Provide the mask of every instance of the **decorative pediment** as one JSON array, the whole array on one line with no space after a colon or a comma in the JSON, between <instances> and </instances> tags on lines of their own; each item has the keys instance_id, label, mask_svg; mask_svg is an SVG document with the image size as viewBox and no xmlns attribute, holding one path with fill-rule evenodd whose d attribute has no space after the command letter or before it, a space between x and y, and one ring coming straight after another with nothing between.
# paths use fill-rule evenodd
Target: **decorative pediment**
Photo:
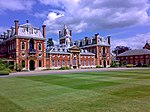
<instances>
[{"instance_id":1,"label":"decorative pediment","mask_svg":"<svg viewBox=\"0 0 150 112\"><path fill-rule=\"evenodd\" d=\"M71 46L73 47L69 48L70 52L80 52L80 48L77 46Z\"/></svg>"}]
</instances>

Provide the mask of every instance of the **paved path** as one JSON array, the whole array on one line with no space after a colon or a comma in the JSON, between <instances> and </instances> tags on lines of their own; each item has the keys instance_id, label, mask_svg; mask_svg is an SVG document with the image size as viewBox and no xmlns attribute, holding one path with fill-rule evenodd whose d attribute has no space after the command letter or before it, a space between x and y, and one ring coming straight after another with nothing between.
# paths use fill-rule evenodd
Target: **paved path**
<instances>
[{"instance_id":1,"label":"paved path","mask_svg":"<svg viewBox=\"0 0 150 112\"><path fill-rule=\"evenodd\" d=\"M138 70L136 69L145 70L150 69L150 68L96 68L92 69L78 69L64 70L53 70L41 71L37 71L23 72L10 73L10 75L2 76L0 76L1 77L10 77L25 76L35 76L42 75L57 74L67 74L72 73L87 72L96 72L111 71L126 70Z\"/></svg>"}]
</instances>

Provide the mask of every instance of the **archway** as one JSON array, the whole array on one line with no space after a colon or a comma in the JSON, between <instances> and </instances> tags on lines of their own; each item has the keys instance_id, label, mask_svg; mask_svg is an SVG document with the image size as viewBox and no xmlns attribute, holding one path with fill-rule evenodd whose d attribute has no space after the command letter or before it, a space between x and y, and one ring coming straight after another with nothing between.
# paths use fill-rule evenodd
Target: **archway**
<instances>
[{"instance_id":1,"label":"archway","mask_svg":"<svg viewBox=\"0 0 150 112\"><path fill-rule=\"evenodd\" d=\"M103 63L105 68L106 68L106 61L105 59Z\"/></svg>"},{"instance_id":2,"label":"archway","mask_svg":"<svg viewBox=\"0 0 150 112\"><path fill-rule=\"evenodd\" d=\"M30 68L30 70L35 70L35 64L34 60L30 60L29 64Z\"/></svg>"}]
</instances>

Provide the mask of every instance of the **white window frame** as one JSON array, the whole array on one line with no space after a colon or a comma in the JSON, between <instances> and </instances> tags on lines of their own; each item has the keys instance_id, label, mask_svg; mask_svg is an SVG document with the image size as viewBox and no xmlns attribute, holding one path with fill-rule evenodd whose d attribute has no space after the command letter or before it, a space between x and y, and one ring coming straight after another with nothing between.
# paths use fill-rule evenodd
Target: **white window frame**
<instances>
[{"instance_id":1,"label":"white window frame","mask_svg":"<svg viewBox=\"0 0 150 112\"><path fill-rule=\"evenodd\" d=\"M42 51L42 44L40 43L38 43L38 50L41 51ZM41 49L39 49L39 47L41 44Z\"/></svg>"},{"instance_id":2,"label":"white window frame","mask_svg":"<svg viewBox=\"0 0 150 112\"><path fill-rule=\"evenodd\" d=\"M23 50L27 49L26 48L26 43L24 42L21 42L21 49ZM24 49L23 49L22 44L24 43Z\"/></svg>"}]
</instances>

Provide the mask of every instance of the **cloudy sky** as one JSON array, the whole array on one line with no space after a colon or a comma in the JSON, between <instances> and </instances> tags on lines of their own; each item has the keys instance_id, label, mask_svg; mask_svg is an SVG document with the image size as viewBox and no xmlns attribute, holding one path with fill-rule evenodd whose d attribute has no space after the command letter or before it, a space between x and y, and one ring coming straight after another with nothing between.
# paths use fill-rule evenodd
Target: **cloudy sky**
<instances>
[{"instance_id":1,"label":"cloudy sky","mask_svg":"<svg viewBox=\"0 0 150 112\"><path fill-rule=\"evenodd\" d=\"M17 19L19 20L19 24L24 24L27 20L35 26L40 27L44 24L47 25L47 37L52 37L57 43L58 39L58 31L62 29L65 23L69 28L73 30L73 40L81 39L87 36L89 37L95 35L93 34L98 33L102 36L107 37L107 35L111 35L111 40L112 50L115 46L120 45L128 46L133 49L142 48L146 41L150 41L150 0L94 0L0 0L0 33L1 33L9 28L14 25L14 20Z\"/></svg>"}]
</instances>

